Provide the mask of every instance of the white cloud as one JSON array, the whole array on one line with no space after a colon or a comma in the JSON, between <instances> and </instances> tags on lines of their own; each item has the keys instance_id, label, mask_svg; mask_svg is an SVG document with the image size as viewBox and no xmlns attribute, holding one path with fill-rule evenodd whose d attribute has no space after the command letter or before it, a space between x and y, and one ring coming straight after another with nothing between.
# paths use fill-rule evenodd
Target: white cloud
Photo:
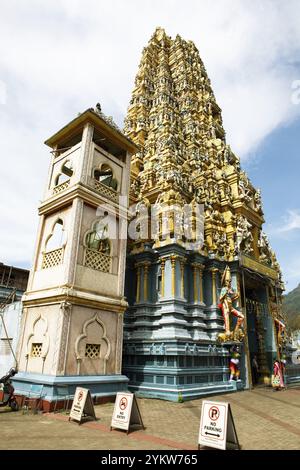
<instances>
[{"instance_id":1,"label":"white cloud","mask_svg":"<svg viewBox=\"0 0 300 470\"><path fill-rule=\"evenodd\" d=\"M284 279L286 283L286 293L287 293L294 289L299 285L300 273L300 256L295 256L293 257L289 257L285 260L282 262L281 266L283 271L284 277Z\"/></svg>"},{"instance_id":2,"label":"white cloud","mask_svg":"<svg viewBox=\"0 0 300 470\"><path fill-rule=\"evenodd\" d=\"M0 105L5 105L6 103L6 87L5 83L0 80Z\"/></svg>"},{"instance_id":3,"label":"white cloud","mask_svg":"<svg viewBox=\"0 0 300 470\"><path fill-rule=\"evenodd\" d=\"M281 238L285 240L288 240L290 236L294 235L298 229L300 231L300 209L288 209L281 219L277 224L268 224L266 227L267 232L271 235L277 238Z\"/></svg>"},{"instance_id":4,"label":"white cloud","mask_svg":"<svg viewBox=\"0 0 300 470\"><path fill-rule=\"evenodd\" d=\"M288 210L288 215L286 216L284 225L277 230L280 232L290 232L296 230L300 230L300 211L298 210Z\"/></svg>"},{"instance_id":5,"label":"white cloud","mask_svg":"<svg viewBox=\"0 0 300 470\"><path fill-rule=\"evenodd\" d=\"M146 45L156 26L165 27L167 34L174 37L178 33L183 37L194 41L206 66L214 88L217 100L223 109L224 123L228 140L233 150L243 158L248 158L251 153L273 130L300 115L300 106L292 103L292 83L300 78L299 56L300 46L300 2L296 0L285 2L278 0L255 0L248 2L240 0L189 0L185 3L180 0L109 0L59 0L55 1L29 0L25 2L0 0L0 82L5 84L5 103L0 106L1 163L1 207L0 260L7 262L30 262L35 234L36 208L45 183L49 159L49 153L42 142L73 118L76 114L100 101L104 112L113 115L121 125L129 101L142 49ZM12 234L18 234L18 244Z\"/></svg>"}]
</instances>

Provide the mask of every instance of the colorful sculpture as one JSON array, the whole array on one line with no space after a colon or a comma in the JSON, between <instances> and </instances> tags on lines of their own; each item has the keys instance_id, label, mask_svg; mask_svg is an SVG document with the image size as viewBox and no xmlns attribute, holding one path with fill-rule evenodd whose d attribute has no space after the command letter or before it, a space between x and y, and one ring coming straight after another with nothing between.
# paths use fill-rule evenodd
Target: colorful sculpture
<instances>
[{"instance_id":1,"label":"colorful sculpture","mask_svg":"<svg viewBox=\"0 0 300 470\"><path fill-rule=\"evenodd\" d=\"M236 380L235 381L241 380L240 379L240 370L239 366L240 360L240 354L239 347L234 345L231 349L230 369L230 381Z\"/></svg>"},{"instance_id":2,"label":"colorful sculpture","mask_svg":"<svg viewBox=\"0 0 300 470\"><path fill-rule=\"evenodd\" d=\"M284 345L286 341L286 328L285 324L281 321L279 319L275 318L275 322L277 334L277 341L279 350L282 351Z\"/></svg>"},{"instance_id":3,"label":"colorful sculpture","mask_svg":"<svg viewBox=\"0 0 300 470\"><path fill-rule=\"evenodd\" d=\"M225 328L225 335L219 334L219 341L223 342L228 341L237 341L239 342L243 339L244 335L242 328L244 319L244 315L233 307L233 302L239 298L239 294L231 288L231 275L229 266L226 266L222 278L222 287L219 300L219 308L221 309L224 320ZM236 325L234 331L231 331L230 326L230 315L237 317Z\"/></svg>"}]
</instances>

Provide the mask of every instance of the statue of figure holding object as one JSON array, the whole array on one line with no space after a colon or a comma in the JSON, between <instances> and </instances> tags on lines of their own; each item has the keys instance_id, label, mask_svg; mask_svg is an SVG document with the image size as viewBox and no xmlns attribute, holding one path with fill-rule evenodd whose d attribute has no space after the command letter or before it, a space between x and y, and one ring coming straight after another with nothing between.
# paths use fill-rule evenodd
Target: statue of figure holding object
<instances>
[{"instance_id":1,"label":"statue of figure holding object","mask_svg":"<svg viewBox=\"0 0 300 470\"><path fill-rule=\"evenodd\" d=\"M219 308L221 309L224 321L225 327L225 337L227 341L232 340L236 341L240 341L244 336L242 329L244 319L244 315L240 312L234 308L233 304L239 297L238 293L232 289L231 284L231 275L229 266L226 266L225 270L222 277L222 287L219 299ZM230 316L231 314L237 318L236 326L233 332L231 331L230 326Z\"/></svg>"}]
</instances>

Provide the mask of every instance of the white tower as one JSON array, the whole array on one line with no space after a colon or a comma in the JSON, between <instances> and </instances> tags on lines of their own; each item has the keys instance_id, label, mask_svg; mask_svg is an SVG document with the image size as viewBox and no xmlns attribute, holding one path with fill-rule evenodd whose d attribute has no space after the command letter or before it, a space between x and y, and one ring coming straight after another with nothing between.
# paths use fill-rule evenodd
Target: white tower
<instances>
[{"instance_id":1,"label":"white tower","mask_svg":"<svg viewBox=\"0 0 300 470\"><path fill-rule=\"evenodd\" d=\"M96 110L88 109L45 142L52 148L52 158L44 200L39 208L40 221L33 264L26 293L23 298L24 312L18 352L20 373L15 377L16 394L26 395L33 384L40 384L43 389L43 401L48 403L57 400L57 386L69 386L69 393L73 393L77 385L88 387L96 397L108 396L127 388L127 378L121 375L123 316L127 304L123 296L126 253L128 196L130 175L130 156L138 149L114 124L111 119L104 116L98 104Z\"/></svg>"}]
</instances>

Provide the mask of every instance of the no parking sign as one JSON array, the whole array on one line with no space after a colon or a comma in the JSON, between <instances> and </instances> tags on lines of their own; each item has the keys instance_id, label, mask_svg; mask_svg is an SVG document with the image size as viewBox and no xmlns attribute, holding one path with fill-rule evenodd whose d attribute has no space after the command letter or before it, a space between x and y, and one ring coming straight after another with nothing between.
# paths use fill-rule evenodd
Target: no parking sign
<instances>
[{"instance_id":1,"label":"no parking sign","mask_svg":"<svg viewBox=\"0 0 300 470\"><path fill-rule=\"evenodd\" d=\"M203 401L202 404L202 408L200 426L198 444L198 448L201 445L218 449L225 450L229 445L239 449L239 444L230 406L230 403Z\"/></svg>"}]
</instances>

